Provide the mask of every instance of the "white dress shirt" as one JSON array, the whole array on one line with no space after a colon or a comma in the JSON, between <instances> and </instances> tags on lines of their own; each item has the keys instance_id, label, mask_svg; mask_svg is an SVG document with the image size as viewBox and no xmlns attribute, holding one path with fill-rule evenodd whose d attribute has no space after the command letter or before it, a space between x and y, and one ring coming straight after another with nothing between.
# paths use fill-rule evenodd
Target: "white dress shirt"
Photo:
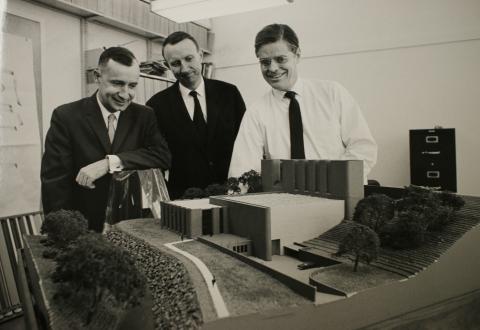
<instances>
[{"instance_id":1,"label":"white dress shirt","mask_svg":"<svg viewBox=\"0 0 480 330\"><path fill-rule=\"evenodd\" d=\"M296 98L299 104L302 118L305 155L307 159L350 160L364 160L364 180L376 162L377 156L377 147L366 122L357 103L346 89L338 83L331 81L298 79L292 90L297 93ZM283 97L285 92L273 89L248 107L241 124L234 147L228 176L238 177L251 169L261 172L261 160L264 155L266 159L290 159L289 99Z\"/></svg>"},{"instance_id":2,"label":"white dress shirt","mask_svg":"<svg viewBox=\"0 0 480 330\"><path fill-rule=\"evenodd\" d=\"M102 103L99 98L98 91L96 97L99 106L106 126L108 131L108 118L110 114L114 114L116 118L114 122L114 128L116 132L116 130L121 111L111 112L108 111ZM109 168L109 172L111 173L120 171L124 168L121 160L118 156L114 155L106 155L107 161L108 159Z\"/></svg>"},{"instance_id":3,"label":"white dress shirt","mask_svg":"<svg viewBox=\"0 0 480 330\"><path fill-rule=\"evenodd\" d=\"M179 84L179 89L186 107L189 115L193 122L194 112L194 97L189 94L192 90L187 88L180 83ZM199 101L204 118L207 123L207 109L206 105L205 84L202 78L199 86L195 90L197 93L197 97Z\"/></svg>"}]
</instances>

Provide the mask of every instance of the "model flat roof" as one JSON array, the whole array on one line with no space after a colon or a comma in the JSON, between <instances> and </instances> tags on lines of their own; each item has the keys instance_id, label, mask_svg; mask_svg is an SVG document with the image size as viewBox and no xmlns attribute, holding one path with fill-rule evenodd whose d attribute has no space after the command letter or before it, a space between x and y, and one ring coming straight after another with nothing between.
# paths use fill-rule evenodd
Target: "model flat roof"
<instances>
[{"instance_id":1,"label":"model flat roof","mask_svg":"<svg viewBox=\"0 0 480 330\"><path fill-rule=\"evenodd\" d=\"M201 199L181 200L177 200L171 201L168 203L178 206L190 209L205 209L220 208L220 206L216 205L210 204L208 198L203 198Z\"/></svg>"},{"instance_id":2,"label":"model flat roof","mask_svg":"<svg viewBox=\"0 0 480 330\"><path fill-rule=\"evenodd\" d=\"M259 194L254 194L238 195L221 197L224 199L262 206L269 207L278 206L307 204L323 202L330 202L333 200L325 198L300 194L280 193L263 193Z\"/></svg>"}]
</instances>

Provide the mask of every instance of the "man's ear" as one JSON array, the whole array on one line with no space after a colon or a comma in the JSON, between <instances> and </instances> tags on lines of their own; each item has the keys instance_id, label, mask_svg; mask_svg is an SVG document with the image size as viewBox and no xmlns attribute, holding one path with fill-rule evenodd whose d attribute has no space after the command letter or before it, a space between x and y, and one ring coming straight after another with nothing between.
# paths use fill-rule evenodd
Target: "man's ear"
<instances>
[{"instance_id":1,"label":"man's ear","mask_svg":"<svg viewBox=\"0 0 480 330\"><path fill-rule=\"evenodd\" d=\"M101 69L97 68L95 69L94 69L93 73L95 82L97 82L98 84L99 80L100 76L101 76L100 70Z\"/></svg>"}]
</instances>

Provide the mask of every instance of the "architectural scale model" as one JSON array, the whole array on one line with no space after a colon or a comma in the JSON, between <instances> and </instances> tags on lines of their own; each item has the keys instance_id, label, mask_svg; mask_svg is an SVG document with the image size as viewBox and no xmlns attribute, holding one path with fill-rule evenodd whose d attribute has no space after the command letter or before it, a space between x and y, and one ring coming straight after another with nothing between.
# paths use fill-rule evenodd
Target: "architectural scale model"
<instances>
[{"instance_id":1,"label":"architectural scale model","mask_svg":"<svg viewBox=\"0 0 480 330\"><path fill-rule=\"evenodd\" d=\"M463 196L466 206L455 213L455 220L447 224L444 230L430 233L422 246L395 250L381 246L377 259L353 272L349 256L337 258L338 245L354 223L350 220L356 201L363 196L363 178L360 161L277 161L263 161L262 177L265 193L222 196L193 200L180 200L162 203L162 217L159 222L150 218L129 220L118 223L105 237L128 251L138 260L136 266L146 274L155 307L139 307L144 311L153 311L154 325L141 327L147 329L183 328L224 329L242 328L310 329L329 328L356 329L364 327L387 328L396 325L408 327L412 319L427 328L436 328L441 323L450 321L448 328L473 328L479 320L470 318L478 300L480 271L478 242L480 238L480 197ZM69 319L60 306L54 313L42 313L57 322L62 317ZM136 325L140 324L141 314L138 310L120 317L131 315ZM42 250L29 249L34 252L28 265L41 258ZM114 322L107 322L105 329L119 329ZM43 271L40 283L46 283L50 276ZM451 309L464 311L451 317ZM96 313L97 320L104 320L103 313ZM400 195L409 189L391 188L398 189ZM183 240L189 236L198 240ZM66 327L51 327L58 330Z\"/></svg>"},{"instance_id":2,"label":"architectural scale model","mask_svg":"<svg viewBox=\"0 0 480 330\"><path fill-rule=\"evenodd\" d=\"M272 255L284 255L284 246L311 239L329 230L346 218L351 218L356 203L363 198L363 162L355 160L334 161L318 160L262 160L262 182L264 193L226 196L216 196L204 199L161 202L162 227L178 232L182 237L193 238L204 235L228 234L230 236L222 236L218 243L234 251L257 257L267 261L272 259Z\"/></svg>"}]
</instances>

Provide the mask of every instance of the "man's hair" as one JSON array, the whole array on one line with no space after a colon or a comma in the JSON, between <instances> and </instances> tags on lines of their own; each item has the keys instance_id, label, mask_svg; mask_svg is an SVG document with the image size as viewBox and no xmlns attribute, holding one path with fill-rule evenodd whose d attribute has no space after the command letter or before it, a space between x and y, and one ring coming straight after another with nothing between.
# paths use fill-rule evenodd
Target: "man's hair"
<instances>
[{"instance_id":1,"label":"man's hair","mask_svg":"<svg viewBox=\"0 0 480 330\"><path fill-rule=\"evenodd\" d=\"M162 56L164 56L164 50L166 45L171 44L169 45L174 45L186 39L188 39L192 41L195 45L198 52L200 48L197 41L196 41L194 37L187 33L182 31L176 31L171 34L165 39L163 43Z\"/></svg>"},{"instance_id":2,"label":"man's hair","mask_svg":"<svg viewBox=\"0 0 480 330\"><path fill-rule=\"evenodd\" d=\"M290 50L295 53L299 48L299 42L298 38L296 34L288 25L275 23L265 26L261 31L257 33L255 40L255 53L257 53L262 46L282 40L286 41L289 46Z\"/></svg>"},{"instance_id":3,"label":"man's hair","mask_svg":"<svg viewBox=\"0 0 480 330\"><path fill-rule=\"evenodd\" d=\"M110 47L102 52L99 59L98 66L101 67L106 65L110 59L126 66L132 66L133 61L136 59L133 53L129 50L123 47Z\"/></svg>"}]
</instances>

